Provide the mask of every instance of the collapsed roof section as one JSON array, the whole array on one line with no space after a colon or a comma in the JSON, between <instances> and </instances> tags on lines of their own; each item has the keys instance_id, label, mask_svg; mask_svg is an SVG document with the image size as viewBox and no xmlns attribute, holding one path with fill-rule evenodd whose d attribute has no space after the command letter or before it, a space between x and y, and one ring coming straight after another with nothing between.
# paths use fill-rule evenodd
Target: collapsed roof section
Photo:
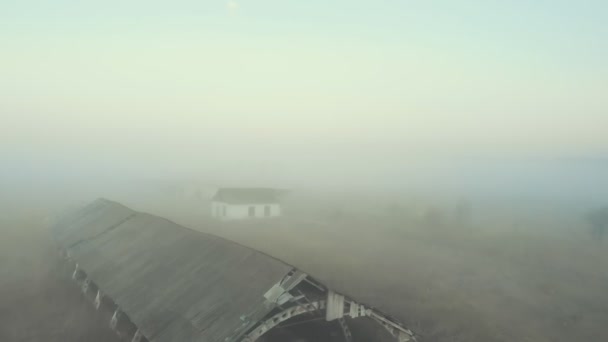
<instances>
[{"instance_id":1,"label":"collapsed roof section","mask_svg":"<svg viewBox=\"0 0 608 342\"><path fill-rule=\"evenodd\" d=\"M93 282L122 309L150 341L223 341L237 335L246 321L259 321L273 308L265 306L263 294L292 270L290 266L256 251L214 236L193 231L166 220L151 215L135 212L119 204L105 200L98 200L56 226L54 230L58 241Z\"/></svg>"},{"instance_id":2,"label":"collapsed roof section","mask_svg":"<svg viewBox=\"0 0 608 342\"><path fill-rule=\"evenodd\" d=\"M352 318L366 316L378 322L400 341L415 340L411 332L378 312L333 292L307 275L276 259L246 247L213 235L191 230L159 217L134 211L115 202L100 199L59 221L53 228L53 235L67 257L76 263L74 278L80 281L84 292L95 290L97 308L103 298L111 298L114 314L111 325L115 326L120 316L125 316L136 329L132 341L196 341L253 342L274 327L295 316L312 312L324 314L327 320L339 320L346 339L350 341L348 328L342 317L347 316Z\"/></svg>"}]
</instances>

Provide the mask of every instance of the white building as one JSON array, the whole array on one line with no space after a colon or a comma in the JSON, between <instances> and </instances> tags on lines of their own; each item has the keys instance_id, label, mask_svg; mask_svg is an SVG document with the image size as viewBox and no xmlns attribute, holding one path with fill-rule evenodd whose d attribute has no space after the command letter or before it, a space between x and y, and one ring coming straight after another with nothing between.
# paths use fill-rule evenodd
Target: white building
<instances>
[{"instance_id":1,"label":"white building","mask_svg":"<svg viewBox=\"0 0 608 342\"><path fill-rule=\"evenodd\" d=\"M281 206L279 202L279 191L275 189L265 188L220 188L213 197L211 203L211 213L213 217L222 220L233 220L277 217L281 215Z\"/></svg>"}]
</instances>

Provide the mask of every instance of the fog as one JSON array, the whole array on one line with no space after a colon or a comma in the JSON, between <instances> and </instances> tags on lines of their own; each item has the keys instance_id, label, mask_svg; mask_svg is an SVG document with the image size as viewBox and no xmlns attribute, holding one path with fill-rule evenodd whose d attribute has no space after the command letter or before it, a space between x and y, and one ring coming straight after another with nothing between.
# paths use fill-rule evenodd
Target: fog
<instances>
[{"instance_id":1,"label":"fog","mask_svg":"<svg viewBox=\"0 0 608 342\"><path fill-rule=\"evenodd\" d=\"M97 314L86 307L61 276L61 262L53 258L53 242L47 228L60 216L103 196L139 210L165 217L190 228L223 236L299 267L338 288L344 288L402 318L424 341L531 341L602 340L608 338L603 325L608 318L607 274L608 246L591 214L608 207L608 176L607 9L603 1L535 3L516 1L505 3L470 0L447 4L436 1L333 1L130 1L79 2L64 0L47 3L30 0L12 3L0 1L0 264L0 317L14 317L0 324L1 341L110 339ZM287 190L283 218L251 226L219 225L211 217L210 200L218 187L267 187ZM36 324L52 316L66 316L53 322L62 329Z\"/></svg>"}]
</instances>

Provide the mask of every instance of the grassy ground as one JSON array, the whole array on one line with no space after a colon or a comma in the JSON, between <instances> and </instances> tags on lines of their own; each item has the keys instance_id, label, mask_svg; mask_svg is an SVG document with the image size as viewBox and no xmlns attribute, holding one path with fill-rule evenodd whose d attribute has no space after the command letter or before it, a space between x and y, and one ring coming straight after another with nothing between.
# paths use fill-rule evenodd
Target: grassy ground
<instances>
[{"instance_id":1,"label":"grassy ground","mask_svg":"<svg viewBox=\"0 0 608 342\"><path fill-rule=\"evenodd\" d=\"M174 206L155 203L156 207L141 205L134 208L165 216L185 225L225 237L260 250L302 269L333 288L347 293L364 303L371 303L396 317L419 334L422 342L539 342L608 341L608 270L608 243L593 243L579 226L571 227L571 234L559 233L540 225L551 226L542 220L518 220L516 229L487 229L495 225L514 227L506 218L495 221L488 219L480 226L464 229L422 227L371 215L352 215L348 213L330 217L331 225L318 220L284 219L254 223L218 225L195 213L199 207ZM2 235L0 245L0 341L112 341L117 339L107 328L106 320L100 318L73 288L73 284L57 272L60 267L42 221L31 215L25 221L21 214L1 219ZM551 212L543 212L543 217L553 217Z\"/></svg>"},{"instance_id":2,"label":"grassy ground","mask_svg":"<svg viewBox=\"0 0 608 342\"><path fill-rule=\"evenodd\" d=\"M107 317L95 311L92 305L83 299L75 285L69 278L69 272L59 258L46 229L46 225L40 212L18 212L0 216L0 341L7 342L27 341L64 342L80 342L84 341L97 342L111 342L119 340L108 327Z\"/></svg>"},{"instance_id":3,"label":"grassy ground","mask_svg":"<svg viewBox=\"0 0 608 342\"><path fill-rule=\"evenodd\" d=\"M608 341L608 330L604 326L608 319L608 274L605 267L608 263L608 254L605 248L586 241L564 241L556 239L504 234L473 234L455 235L388 230L379 225L362 226L354 222L345 226L326 227L312 224L295 225L281 221L259 225L241 224L225 225L215 233L256 248L303 269L335 289L343 291L366 303L371 303L402 319L406 324L424 337L423 341L466 341L470 342L507 341Z\"/></svg>"}]
</instances>

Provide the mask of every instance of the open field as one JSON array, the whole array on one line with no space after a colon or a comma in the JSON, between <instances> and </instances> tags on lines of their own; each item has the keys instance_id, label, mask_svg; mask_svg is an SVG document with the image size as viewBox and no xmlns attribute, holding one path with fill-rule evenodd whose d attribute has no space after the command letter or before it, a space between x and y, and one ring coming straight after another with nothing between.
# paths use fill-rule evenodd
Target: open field
<instances>
[{"instance_id":1,"label":"open field","mask_svg":"<svg viewBox=\"0 0 608 342\"><path fill-rule=\"evenodd\" d=\"M206 203L195 203L124 201L128 205L166 217L187 226L216 234L260 250L306 271L324 283L365 303L371 303L397 318L420 335L420 342L495 342L518 341L542 342L599 341L608 340L608 295L605 291L608 287L608 244L590 240L583 222L575 216L546 210L538 217L522 218L507 212L494 216L480 217L472 227L457 227L448 224L433 228L410 221L384 215L345 210L336 215L313 209L303 211L291 210L288 217L270 221L217 224L205 215ZM2 217L0 297L0 341L113 341L117 338L106 328L107 324L81 297L70 281L64 276L46 230L48 210L33 213L15 211ZM291 203L291 209L306 207L298 203ZM541 217L554 217L549 221Z\"/></svg>"},{"instance_id":2,"label":"open field","mask_svg":"<svg viewBox=\"0 0 608 342\"><path fill-rule=\"evenodd\" d=\"M608 330L604 327L608 319L608 244L590 240L585 223L573 213L550 209L518 215L505 210L481 217L478 223L467 228L445 224L441 227L429 227L413 222L353 211L341 211L338 218L322 214L315 217L313 208L303 215L292 210L290 217L268 221L218 224L199 214L187 216L182 205L172 216L168 207L156 209L185 225L222 236L267 253L310 273L329 286L353 296L364 303L372 303L398 318L421 336L421 341L495 342L518 341L542 342L571 341L608 341Z\"/></svg>"},{"instance_id":3,"label":"open field","mask_svg":"<svg viewBox=\"0 0 608 342\"><path fill-rule=\"evenodd\" d=\"M608 331L604 325L608 320L608 276L604 267L608 262L607 251L596 246L579 245L553 241L523 239L519 236L502 236L446 239L439 241L403 234L389 233L352 225L343 229L321 230L313 225L295 225L276 222L271 225L256 226L246 225L229 225L215 233L261 250L296 266L316 276L323 282L345 292L366 303L373 303L394 315L423 336L423 341L596 341L608 339Z\"/></svg>"}]
</instances>

